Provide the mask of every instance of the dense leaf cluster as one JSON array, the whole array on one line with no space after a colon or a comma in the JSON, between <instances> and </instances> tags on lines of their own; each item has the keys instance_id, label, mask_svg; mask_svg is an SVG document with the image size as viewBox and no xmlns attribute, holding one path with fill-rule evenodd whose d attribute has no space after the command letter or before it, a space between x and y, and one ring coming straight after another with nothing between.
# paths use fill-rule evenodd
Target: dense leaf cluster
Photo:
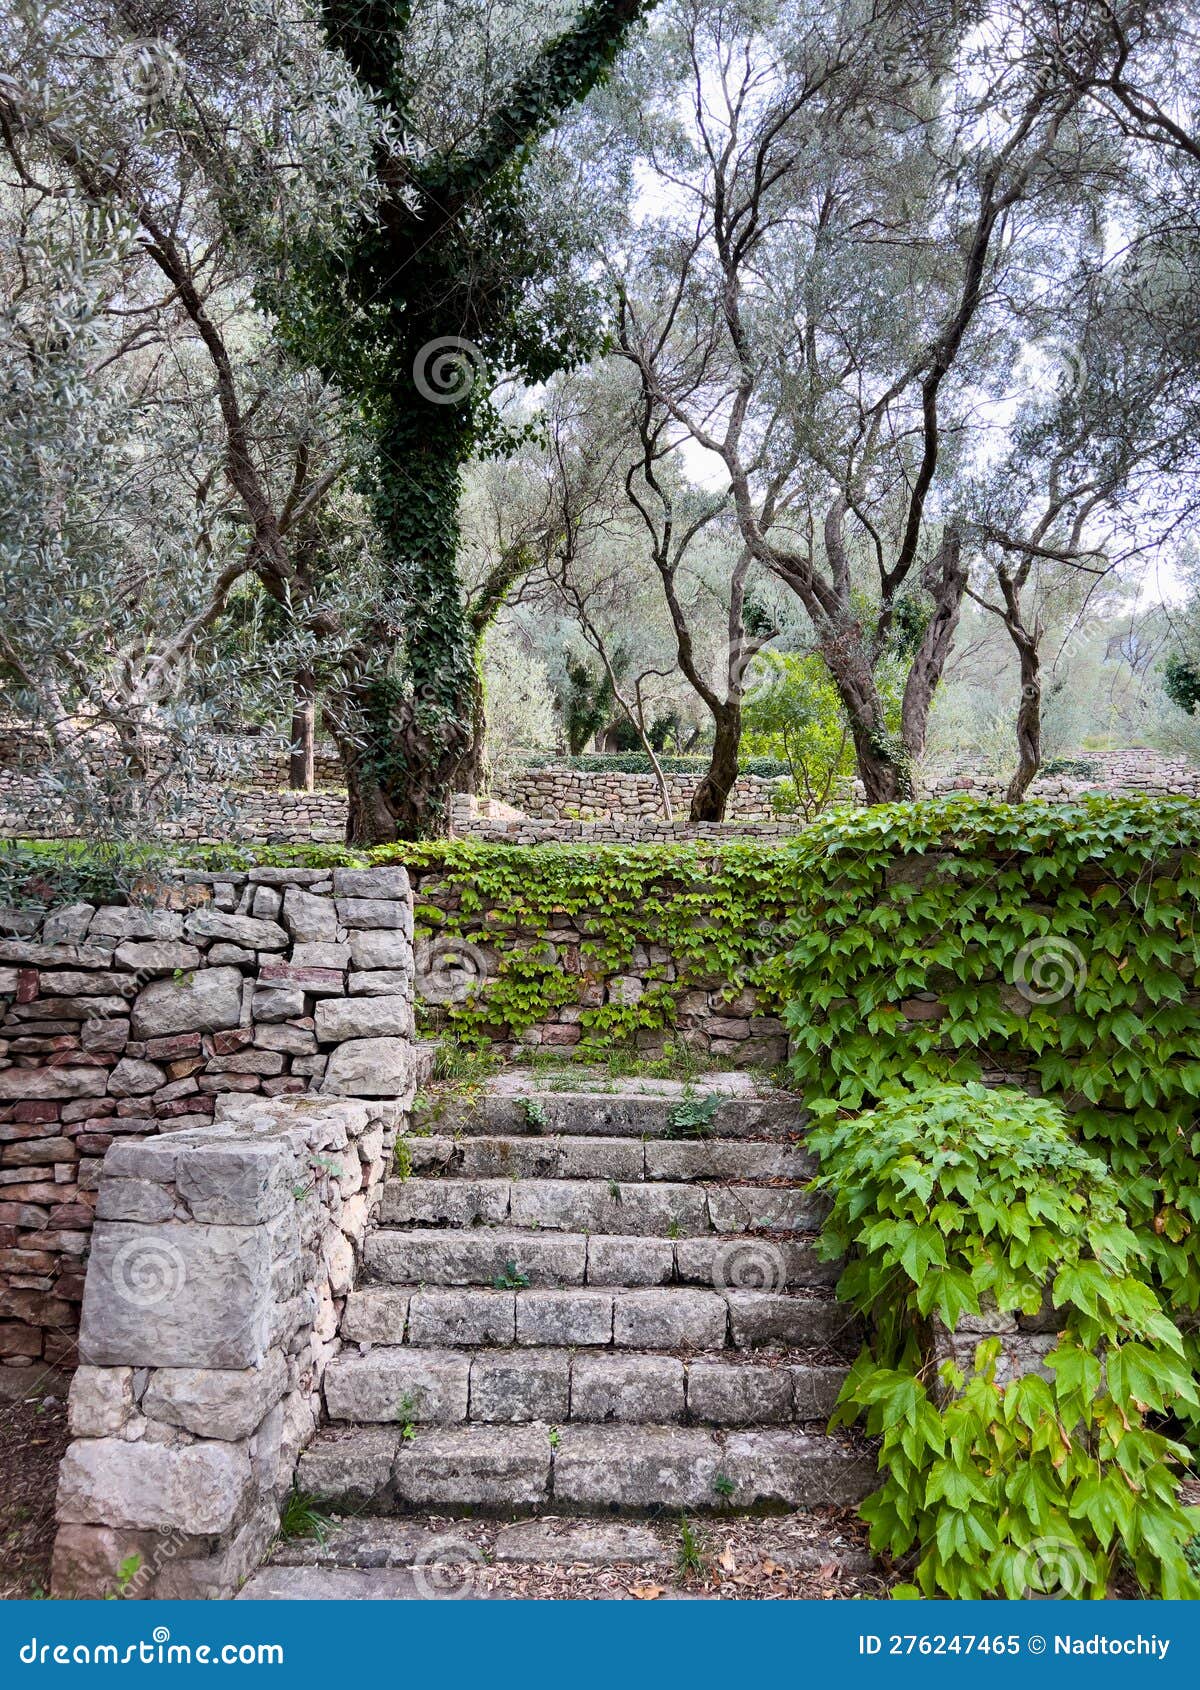
<instances>
[{"instance_id":1,"label":"dense leaf cluster","mask_svg":"<svg viewBox=\"0 0 1200 1690\"><path fill-rule=\"evenodd\" d=\"M848 1258L838 1292L869 1317L872 1337L843 1390L836 1419L859 1419L880 1441L881 1488L862 1506L877 1551L915 1556L915 1586L926 1596L1021 1598L1033 1592L1104 1598L1119 1571L1131 1571L1143 1590L1169 1598L1198 1594L1185 1554L1196 1526L1176 1500L1178 1474L1188 1451L1146 1423L1199 1400L1182 1337L1142 1275L1140 1246L1119 1204L1119 1182L1072 1138L1060 1109L1045 1101L969 1083L889 1095L876 1109L845 1119L827 1102L809 1142L821 1160L820 1186L834 1201L821 1246L828 1259ZM936 1383L928 1378L929 1327L951 1332L969 1315L985 1330L1049 1312L1058 1333L1041 1369L1004 1381L1000 1337L982 1338L972 1357L944 1360Z\"/></svg>"}]
</instances>

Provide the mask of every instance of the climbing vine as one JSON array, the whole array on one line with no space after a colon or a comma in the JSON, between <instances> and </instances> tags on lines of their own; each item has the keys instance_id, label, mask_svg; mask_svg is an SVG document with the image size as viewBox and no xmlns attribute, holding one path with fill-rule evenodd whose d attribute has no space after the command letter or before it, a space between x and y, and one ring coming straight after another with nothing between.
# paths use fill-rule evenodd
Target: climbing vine
<instances>
[{"instance_id":1,"label":"climbing vine","mask_svg":"<svg viewBox=\"0 0 1200 1690\"><path fill-rule=\"evenodd\" d=\"M850 1373L834 1421L862 1419L880 1442L881 1487L861 1506L876 1551L916 1556L912 1594L958 1598L1044 1594L1099 1598L1110 1594L1118 1575L1130 1573L1144 1592L1171 1599L1200 1594L1186 1555L1197 1524L1175 1495L1187 1450L1146 1423L1198 1402L1181 1335L1142 1278L1139 1244L1120 1209L1118 1181L1074 1141L1060 1110L1043 1100L972 1084L898 1093L865 1114L837 1120L835 1106L818 1106L819 1126L808 1137L833 1205L821 1242L826 1259L847 1258L838 1293L870 1318L871 1342ZM1000 1337L968 1338L929 1380L930 1324L947 1335L969 1314L985 1330L1040 1315L1048 1302L1056 1335L1043 1340L1043 1368L1003 1380Z\"/></svg>"}]
</instances>

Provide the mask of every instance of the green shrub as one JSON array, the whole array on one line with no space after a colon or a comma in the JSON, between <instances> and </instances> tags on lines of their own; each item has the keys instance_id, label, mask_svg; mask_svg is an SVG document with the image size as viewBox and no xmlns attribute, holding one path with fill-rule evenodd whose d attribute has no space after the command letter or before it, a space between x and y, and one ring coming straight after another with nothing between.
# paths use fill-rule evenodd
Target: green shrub
<instances>
[{"instance_id":1,"label":"green shrub","mask_svg":"<svg viewBox=\"0 0 1200 1690\"><path fill-rule=\"evenodd\" d=\"M1115 1179L1071 1139L1059 1110L1043 1100L969 1084L889 1097L876 1109L845 1121L825 1104L809 1141L823 1168L815 1184L834 1201L821 1246L827 1258L848 1257L838 1291L871 1321L872 1341L851 1372L835 1419L862 1419L880 1443L881 1488L862 1506L874 1549L898 1557L916 1551L915 1584L926 1597L1022 1596L1049 1588L1070 1596L1104 1597L1123 1566L1146 1593L1169 1598L1200 1595L1186 1557L1195 1523L1175 1499L1178 1471L1188 1452L1145 1422L1198 1399L1181 1336L1140 1274L1140 1247L1122 1212ZM1062 1325L1047 1370L997 1384L998 1339L979 1342L969 1375L944 1362L939 1393L923 1375L931 1321L953 1329L963 1314L1039 1312L1046 1289Z\"/></svg>"}]
</instances>

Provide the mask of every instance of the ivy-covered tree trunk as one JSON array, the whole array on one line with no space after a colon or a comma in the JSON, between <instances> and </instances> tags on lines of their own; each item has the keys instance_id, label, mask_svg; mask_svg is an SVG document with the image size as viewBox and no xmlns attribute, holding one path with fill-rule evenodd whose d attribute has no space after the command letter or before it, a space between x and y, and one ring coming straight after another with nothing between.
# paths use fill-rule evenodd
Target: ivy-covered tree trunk
<instances>
[{"instance_id":1,"label":"ivy-covered tree trunk","mask_svg":"<svg viewBox=\"0 0 1200 1690\"><path fill-rule=\"evenodd\" d=\"M463 427L431 404L407 409L391 421L382 438L374 504L387 552L388 583L395 600L386 607L401 625L402 663L386 638L365 655L364 676L354 690L354 734L340 738L350 798L347 840L362 845L427 838L444 831L456 772L470 746L478 679L472 632L463 599L457 565L459 497L462 461L467 448Z\"/></svg>"}]
</instances>

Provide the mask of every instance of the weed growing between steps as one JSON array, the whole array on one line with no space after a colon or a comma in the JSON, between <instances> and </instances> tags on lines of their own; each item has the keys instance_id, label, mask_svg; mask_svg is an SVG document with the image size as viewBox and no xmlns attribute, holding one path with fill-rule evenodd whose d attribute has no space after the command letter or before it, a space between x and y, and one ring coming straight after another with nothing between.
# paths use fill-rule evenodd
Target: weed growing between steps
<instances>
[{"instance_id":1,"label":"weed growing between steps","mask_svg":"<svg viewBox=\"0 0 1200 1690\"><path fill-rule=\"evenodd\" d=\"M882 1486L862 1506L874 1549L894 1557L917 1555L912 1596L967 1598L1040 1594L1103 1598L1127 1575L1147 1594L1168 1598L1200 1597L1188 1555L1198 1522L1174 1498L1187 1450L1146 1423L1197 1405L1197 1391L1180 1334L1141 1275L1140 1247L1120 1208L1118 1180L1073 1141L1060 1111L1045 1101L971 1084L900 1094L849 1120L824 1105L809 1141L822 1163L817 1185L834 1201L821 1246L826 1259L848 1258L838 1293L868 1317L873 1338L844 1386L834 1424L863 1420L881 1445ZM1002 1382L1000 1337L982 1339L970 1358L946 1359L929 1381L930 1327L952 1332L964 1316L1039 1316L1047 1286L1059 1333L1043 1369Z\"/></svg>"}]
</instances>

